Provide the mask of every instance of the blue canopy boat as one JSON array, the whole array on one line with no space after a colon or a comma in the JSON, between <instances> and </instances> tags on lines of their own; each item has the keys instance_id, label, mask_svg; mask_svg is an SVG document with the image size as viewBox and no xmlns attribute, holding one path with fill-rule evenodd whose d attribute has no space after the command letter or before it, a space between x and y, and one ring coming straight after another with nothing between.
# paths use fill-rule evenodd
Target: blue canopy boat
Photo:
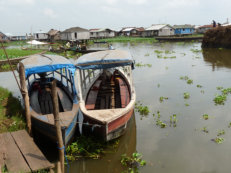
<instances>
[{"instance_id":1,"label":"blue canopy boat","mask_svg":"<svg viewBox=\"0 0 231 173\"><path fill-rule=\"evenodd\" d=\"M136 96L132 78L133 60L129 52L124 51L120 50L108 50L88 54L81 56L75 63L77 71L78 86L77 86L80 109L83 116L83 134L93 134L94 136L98 136L107 141L111 140L120 136L124 133L128 122L131 118L133 114Z\"/></svg>"},{"instance_id":2,"label":"blue canopy boat","mask_svg":"<svg viewBox=\"0 0 231 173\"><path fill-rule=\"evenodd\" d=\"M55 78L57 81L57 91L59 106L59 111L60 121L64 145L68 144L74 135L76 127L77 117L79 110L79 105L77 99L77 95L75 87L74 76L76 69L74 65L70 61L65 58L61 56L55 55L50 55L36 54L38 55L33 55L21 61L20 64L24 65L25 72L25 76L28 83L27 87L28 89L32 127L35 131L39 132L48 137L55 142L57 141L55 128L54 124L53 107L52 99L51 94L51 83Z\"/></svg>"}]
</instances>

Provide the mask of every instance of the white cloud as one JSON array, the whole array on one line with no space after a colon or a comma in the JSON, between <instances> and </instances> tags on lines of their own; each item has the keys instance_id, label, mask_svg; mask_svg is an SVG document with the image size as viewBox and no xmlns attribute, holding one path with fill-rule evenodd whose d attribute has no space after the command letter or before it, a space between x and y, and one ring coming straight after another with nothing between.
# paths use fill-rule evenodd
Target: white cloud
<instances>
[{"instance_id":1,"label":"white cloud","mask_svg":"<svg viewBox=\"0 0 231 173\"><path fill-rule=\"evenodd\" d=\"M148 3L147 2L147 0L126 0L126 2L128 2L130 4L140 5Z\"/></svg>"},{"instance_id":2,"label":"white cloud","mask_svg":"<svg viewBox=\"0 0 231 173\"><path fill-rule=\"evenodd\" d=\"M48 17L52 18L56 18L57 16L53 10L49 8L46 8L43 10L43 14Z\"/></svg>"}]
</instances>

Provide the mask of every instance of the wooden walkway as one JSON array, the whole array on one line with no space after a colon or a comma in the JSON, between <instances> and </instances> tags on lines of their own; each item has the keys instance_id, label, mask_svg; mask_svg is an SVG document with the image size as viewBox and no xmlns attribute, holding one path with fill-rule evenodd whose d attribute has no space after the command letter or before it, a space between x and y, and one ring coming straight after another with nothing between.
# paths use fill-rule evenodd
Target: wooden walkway
<instances>
[{"instance_id":1,"label":"wooden walkway","mask_svg":"<svg viewBox=\"0 0 231 173\"><path fill-rule=\"evenodd\" d=\"M4 165L5 165L8 171L13 173L16 172L32 172L37 171L43 169L49 169L53 167L53 163L52 165L45 157L34 142L33 140L25 130L21 130L19 131L8 133L4 133L0 134L0 167Z\"/></svg>"}]
</instances>

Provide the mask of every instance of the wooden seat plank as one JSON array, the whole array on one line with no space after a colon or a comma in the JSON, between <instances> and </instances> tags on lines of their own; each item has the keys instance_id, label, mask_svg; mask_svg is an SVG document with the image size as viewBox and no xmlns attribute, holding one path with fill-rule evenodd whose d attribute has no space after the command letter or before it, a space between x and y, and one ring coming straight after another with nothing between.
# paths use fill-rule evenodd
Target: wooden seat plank
<instances>
[{"instance_id":1,"label":"wooden seat plank","mask_svg":"<svg viewBox=\"0 0 231 173\"><path fill-rule=\"evenodd\" d=\"M5 163L6 167L9 172L31 172L31 170L27 164L20 151L13 138L10 133L3 133L2 136L3 139L5 144L6 149L5 158L6 156ZM24 140L24 136L20 136L21 140Z\"/></svg>"},{"instance_id":2,"label":"wooden seat plank","mask_svg":"<svg viewBox=\"0 0 231 173\"><path fill-rule=\"evenodd\" d=\"M68 111L72 110L72 105L73 105L71 101L64 91L58 87L56 87L58 96L62 105L63 108L65 112Z\"/></svg>"},{"instance_id":3,"label":"wooden seat plank","mask_svg":"<svg viewBox=\"0 0 231 173\"><path fill-rule=\"evenodd\" d=\"M43 169L48 169L53 167L53 166L46 158L42 153L37 146L33 141L33 140L24 129L19 131L13 132L11 134L20 150L27 162L29 166L32 171L37 171Z\"/></svg>"}]
</instances>

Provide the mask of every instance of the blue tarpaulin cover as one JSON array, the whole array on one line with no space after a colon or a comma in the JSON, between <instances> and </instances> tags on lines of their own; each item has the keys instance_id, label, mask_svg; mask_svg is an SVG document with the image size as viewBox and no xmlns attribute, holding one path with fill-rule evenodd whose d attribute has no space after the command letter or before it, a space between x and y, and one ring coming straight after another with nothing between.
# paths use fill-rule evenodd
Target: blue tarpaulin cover
<instances>
[{"instance_id":1,"label":"blue tarpaulin cover","mask_svg":"<svg viewBox=\"0 0 231 173\"><path fill-rule=\"evenodd\" d=\"M23 63L23 64L25 68L25 74L26 78L30 76L32 74L36 74L46 72L50 72L63 68L68 68L71 72L73 75L76 69L74 65L74 64L64 57L57 55L39 54L35 54L37 55L32 55L25 59L20 62Z\"/></svg>"},{"instance_id":2,"label":"blue tarpaulin cover","mask_svg":"<svg viewBox=\"0 0 231 173\"><path fill-rule=\"evenodd\" d=\"M131 55L129 52L121 50L107 50L105 51L101 51L87 54L82 56L75 61L75 66L80 69L103 69L116 67L120 66L124 66L133 64L134 60L133 60Z\"/></svg>"}]
</instances>

